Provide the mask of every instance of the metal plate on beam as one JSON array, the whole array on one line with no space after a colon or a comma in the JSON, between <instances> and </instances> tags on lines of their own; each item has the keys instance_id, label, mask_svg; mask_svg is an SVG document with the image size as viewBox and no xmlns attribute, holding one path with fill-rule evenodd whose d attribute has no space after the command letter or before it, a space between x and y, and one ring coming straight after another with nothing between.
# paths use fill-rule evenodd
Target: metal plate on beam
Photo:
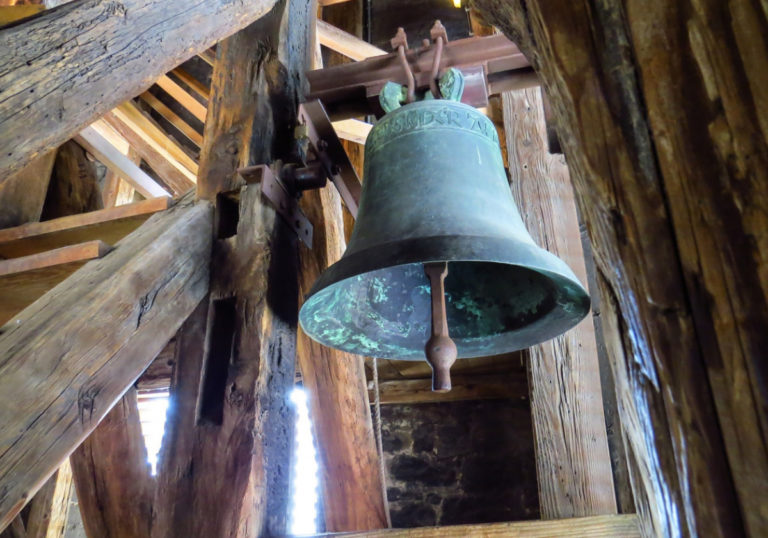
<instances>
[{"instance_id":1,"label":"metal plate on beam","mask_svg":"<svg viewBox=\"0 0 768 538\"><path fill-rule=\"evenodd\" d=\"M308 248L312 249L313 227L311 223L298 206L297 199L291 196L275 175L268 165L257 165L237 170L238 172L248 184L261 183L262 193L271 203L277 212L283 219L295 232Z\"/></svg>"}]
</instances>

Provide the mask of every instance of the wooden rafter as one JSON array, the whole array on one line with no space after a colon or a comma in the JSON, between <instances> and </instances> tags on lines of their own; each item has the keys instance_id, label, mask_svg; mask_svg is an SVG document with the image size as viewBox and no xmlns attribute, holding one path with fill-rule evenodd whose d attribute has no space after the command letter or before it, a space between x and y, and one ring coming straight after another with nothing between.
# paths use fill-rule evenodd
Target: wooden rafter
<instances>
[{"instance_id":1,"label":"wooden rafter","mask_svg":"<svg viewBox=\"0 0 768 538\"><path fill-rule=\"evenodd\" d=\"M136 190L146 197L151 198L157 197L170 196L169 192L162 187L150 176L130 160L116 148L93 127L87 127L74 137L76 141L116 174L128 181Z\"/></svg>"},{"instance_id":2,"label":"wooden rafter","mask_svg":"<svg viewBox=\"0 0 768 538\"><path fill-rule=\"evenodd\" d=\"M389 53L326 22L321 20L317 20L317 34L320 44L329 48L354 60L361 60Z\"/></svg>"},{"instance_id":3,"label":"wooden rafter","mask_svg":"<svg viewBox=\"0 0 768 538\"><path fill-rule=\"evenodd\" d=\"M174 2L150 2L146 0L125 0L119 4L119 9L112 9L99 0L84 0L65 4L0 31L0 47L4 52L0 61L0 147L14 149L0 153L0 182L39 154L61 144L120 103L145 91L153 82L186 59L205 50L224 37L256 20L272 8L274 0L260 0L234 3L222 0L212 0L190 5Z\"/></svg>"}]
</instances>

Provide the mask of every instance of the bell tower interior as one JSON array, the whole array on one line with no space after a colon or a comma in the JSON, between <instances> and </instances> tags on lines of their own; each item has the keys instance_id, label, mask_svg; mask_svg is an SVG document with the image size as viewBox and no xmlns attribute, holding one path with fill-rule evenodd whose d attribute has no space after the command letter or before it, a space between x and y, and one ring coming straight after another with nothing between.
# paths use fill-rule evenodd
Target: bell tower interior
<instances>
[{"instance_id":1,"label":"bell tower interior","mask_svg":"<svg viewBox=\"0 0 768 538\"><path fill-rule=\"evenodd\" d=\"M173 3L148 0L0 0L0 490L0 538L237 538L293 536L396 538L531 536L625 537L768 536L768 81L768 7L755 0L628 0L624 2L536 0L218 0Z\"/></svg>"}]
</instances>

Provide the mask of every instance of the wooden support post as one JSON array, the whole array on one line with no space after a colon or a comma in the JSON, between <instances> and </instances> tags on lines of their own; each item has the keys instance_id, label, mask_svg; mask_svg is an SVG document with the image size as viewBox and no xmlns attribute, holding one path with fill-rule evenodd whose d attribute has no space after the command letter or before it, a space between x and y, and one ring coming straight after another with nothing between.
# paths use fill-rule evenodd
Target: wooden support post
<instances>
[{"instance_id":1,"label":"wooden support post","mask_svg":"<svg viewBox=\"0 0 768 538\"><path fill-rule=\"evenodd\" d=\"M136 389L131 387L104 418L97 427L70 457L78 503L86 533L89 538L149 538L152 521L152 503L154 491L154 481L151 476L139 420Z\"/></svg>"},{"instance_id":2,"label":"wooden support post","mask_svg":"<svg viewBox=\"0 0 768 538\"><path fill-rule=\"evenodd\" d=\"M89 263L15 317L13 322L0 328L0 392L4 401L0 411L0 513L0 528L7 526L39 487L93 429L157 354L208 290L212 216L211 204L184 199L168 210L152 217L142 226L123 240L104 258Z\"/></svg>"},{"instance_id":3,"label":"wooden support post","mask_svg":"<svg viewBox=\"0 0 768 538\"><path fill-rule=\"evenodd\" d=\"M40 220L57 151L54 149L45 154L38 156L27 165L0 184L0 229L16 226L30 222L35 222Z\"/></svg>"},{"instance_id":4,"label":"wooden support post","mask_svg":"<svg viewBox=\"0 0 768 538\"><path fill-rule=\"evenodd\" d=\"M363 358L326 347L314 341L300 331L298 339L297 354L303 382L307 389L317 442L326 531L333 532L387 528L387 506L373 430L364 370ZM307 192L302 202L303 209L314 226L313 250L302 247L300 251L301 270L300 289L302 297L306 294L324 269L341 257L345 247L343 215L340 196L332 185L323 189Z\"/></svg>"},{"instance_id":5,"label":"wooden support post","mask_svg":"<svg viewBox=\"0 0 768 538\"><path fill-rule=\"evenodd\" d=\"M41 218L47 220L101 209L103 205L100 195L94 163L88 158L83 148L73 141L67 141L58 149Z\"/></svg>"},{"instance_id":6,"label":"wooden support post","mask_svg":"<svg viewBox=\"0 0 768 538\"><path fill-rule=\"evenodd\" d=\"M526 350L530 387L536 454L540 512L543 520L617 513L611 461L608 448L595 334L591 316L587 316L579 325L562 335ZM506 140L512 191L527 229L536 243L564 260L582 282L586 284L586 272L579 226L568 169L562 156L548 154L540 88L502 93Z\"/></svg>"},{"instance_id":7,"label":"wooden support post","mask_svg":"<svg viewBox=\"0 0 768 538\"><path fill-rule=\"evenodd\" d=\"M202 307L177 336L177 365L171 389L175 412L170 417L159 472L152 537L207 536L244 537L288 534L290 464L293 444L293 413L288 399L294 380L297 313L297 237L262 195L258 183L243 187L236 173L237 168L290 157L301 78L307 64L308 4L300 0L290 0L279 3L269 15L219 44L212 78L213 82L198 179L198 196L218 202L217 227L209 306Z\"/></svg>"},{"instance_id":8,"label":"wooden support post","mask_svg":"<svg viewBox=\"0 0 768 538\"><path fill-rule=\"evenodd\" d=\"M148 0L125 0L115 5L95 0L84 0L67 4L45 12L34 18L0 30L0 50L4 51L0 63L0 166L0 184L12 172L19 169L36 156L62 143L117 105L145 91L160 77L190 57L205 50L218 41L261 17L274 5L274 0L257 0L246 2L211 0L190 5L174 2L152 2Z\"/></svg>"},{"instance_id":9,"label":"wooden support post","mask_svg":"<svg viewBox=\"0 0 768 538\"><path fill-rule=\"evenodd\" d=\"M537 71L551 103L559 136L571 170L577 201L591 238L602 300L601 316L615 381L634 496L645 536L765 536L768 530L768 424L768 330L768 234L768 108L759 104L766 102L768 47L764 46L768 28L764 10L752 2L725 3L715 0L699 2L631 1L624 4L582 4L565 1L519 3L477 0L474 5L518 44Z\"/></svg>"},{"instance_id":10,"label":"wooden support post","mask_svg":"<svg viewBox=\"0 0 768 538\"><path fill-rule=\"evenodd\" d=\"M48 480L29 503L25 521L25 529L24 538L63 538L65 534L66 522L70 507L70 500L73 488L73 480L72 471L68 461L65 461L59 468Z\"/></svg>"}]
</instances>

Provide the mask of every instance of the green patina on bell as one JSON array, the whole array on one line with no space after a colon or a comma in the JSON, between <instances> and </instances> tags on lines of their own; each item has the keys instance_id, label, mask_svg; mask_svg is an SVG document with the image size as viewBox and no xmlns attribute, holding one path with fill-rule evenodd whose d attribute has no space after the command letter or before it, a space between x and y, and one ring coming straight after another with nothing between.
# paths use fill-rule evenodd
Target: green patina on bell
<instances>
[{"instance_id":1,"label":"green patina on bell","mask_svg":"<svg viewBox=\"0 0 768 538\"><path fill-rule=\"evenodd\" d=\"M447 262L448 273L445 279L445 316L460 358L487 356L524 348L557 336L578 323L588 313L590 302L585 290L565 262L535 245L519 216L506 178L496 129L490 120L470 106L447 100L426 100L399 107L386 114L371 131L366 142L364 182L358 217L350 243L342 259L325 271L312 288L299 314L303 330L319 343L356 354L384 358L423 360L431 326L430 282L425 273L425 263Z\"/></svg>"}]
</instances>

